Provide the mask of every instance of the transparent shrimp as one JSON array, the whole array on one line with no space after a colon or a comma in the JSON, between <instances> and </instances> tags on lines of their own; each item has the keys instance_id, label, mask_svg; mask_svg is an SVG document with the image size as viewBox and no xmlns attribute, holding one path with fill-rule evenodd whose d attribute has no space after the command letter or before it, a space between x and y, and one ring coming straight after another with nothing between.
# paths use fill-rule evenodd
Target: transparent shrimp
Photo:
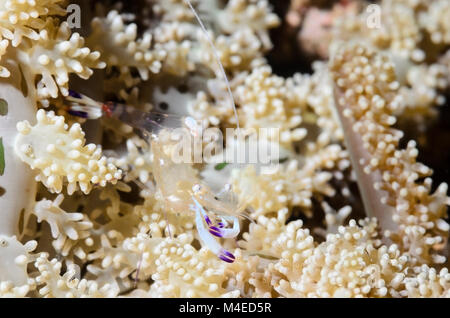
<instances>
[{"instance_id":1,"label":"transparent shrimp","mask_svg":"<svg viewBox=\"0 0 450 318\"><path fill-rule=\"evenodd\" d=\"M214 237L223 238L235 238L240 232L239 216L246 216L243 212L243 207L231 201L227 201L219 200L214 192L198 178L195 170L189 164L181 163L174 163L163 149L168 144L157 138L152 138L151 148L152 148L154 164L153 171L155 180L162 194L165 201L165 207L171 211L177 213L185 213L189 211L195 212L195 222L201 243L208 248L222 260L228 262L234 262L234 256L229 252L224 249ZM165 133L160 132L159 138Z\"/></svg>"},{"instance_id":2,"label":"transparent shrimp","mask_svg":"<svg viewBox=\"0 0 450 318\"><path fill-rule=\"evenodd\" d=\"M190 117L180 118L153 112L146 113L124 105L115 103L100 103L78 93L71 92L68 100L73 103L69 112L73 115L93 119L105 116L114 117L129 125L142 131L144 135L151 136L151 145L154 158L153 172L155 181L164 197L166 208L178 213L190 211L195 212L195 222L201 242L222 260L229 263L234 262L235 258L233 254L223 248L214 237L225 238L234 238L240 233L239 216L247 217L243 211L243 206L217 199L211 189L202 183L191 166L187 164L174 163L165 152L164 148L170 139L164 138L171 129L182 127L188 128L191 134L196 135L197 126L195 120ZM239 120L235 103L230 84L216 48L212 39L190 0L183 0L193 13L212 49L225 82L230 99L230 104L234 112L238 136L240 132ZM226 185L225 189L230 189L230 185Z\"/></svg>"},{"instance_id":3,"label":"transparent shrimp","mask_svg":"<svg viewBox=\"0 0 450 318\"><path fill-rule=\"evenodd\" d=\"M196 170L188 163L175 163L170 156L170 152L175 146L177 142L172 133L176 128L185 128L187 132L195 137L199 132L197 122L191 117L182 117L154 112L144 112L130 106L111 102L101 103L81 94L71 91L67 99L70 103L68 112L73 115L89 119L97 119L104 116L117 119L137 129L141 130L143 134L149 136L153 157L153 174L155 182L164 200L166 210L176 213L194 212L196 225L199 236L201 242L221 259L226 262L233 262L235 258L230 252L225 250L214 237L223 238L235 238L240 232L239 216L248 217L243 213L244 208L231 200L220 200L212 190L198 178ZM226 184L225 188L227 192L231 191L231 186Z\"/></svg>"}]
</instances>

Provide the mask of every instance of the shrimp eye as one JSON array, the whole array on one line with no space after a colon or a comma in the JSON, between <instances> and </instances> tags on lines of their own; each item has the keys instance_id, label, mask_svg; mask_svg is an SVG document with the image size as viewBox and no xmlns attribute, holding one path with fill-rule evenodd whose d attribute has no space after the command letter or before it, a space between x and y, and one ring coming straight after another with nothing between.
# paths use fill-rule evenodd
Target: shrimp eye
<instances>
[{"instance_id":1,"label":"shrimp eye","mask_svg":"<svg viewBox=\"0 0 450 318\"><path fill-rule=\"evenodd\" d=\"M3 239L1 240L0 241L0 247L6 247L8 244L9 243L5 240Z\"/></svg>"},{"instance_id":2,"label":"shrimp eye","mask_svg":"<svg viewBox=\"0 0 450 318\"><path fill-rule=\"evenodd\" d=\"M193 193L197 193L201 191L202 187L200 184L195 184L192 188L192 190L195 192Z\"/></svg>"}]
</instances>

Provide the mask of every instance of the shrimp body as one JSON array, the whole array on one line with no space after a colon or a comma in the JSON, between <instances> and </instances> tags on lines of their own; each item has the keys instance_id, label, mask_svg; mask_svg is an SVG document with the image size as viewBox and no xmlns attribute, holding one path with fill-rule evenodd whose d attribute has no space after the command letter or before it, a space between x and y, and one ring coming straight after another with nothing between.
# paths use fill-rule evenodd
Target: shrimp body
<instances>
[{"instance_id":1,"label":"shrimp body","mask_svg":"<svg viewBox=\"0 0 450 318\"><path fill-rule=\"evenodd\" d=\"M187 127L194 136L196 132L195 121L189 117L183 118L180 125L180 120L174 120L168 115L151 112L146 113L121 104L111 103L102 104L72 91L69 97L75 103L81 102L85 105L72 106L72 113L89 119L93 113L96 118L106 115L117 119L143 132L144 136L150 134L152 138L151 146L154 157L154 178L166 202L166 208L176 212L194 211L196 224L201 242L205 245L221 259L230 263L234 262L235 258L231 253L223 249L213 237L230 238L236 237L240 232L238 215L243 215L242 209L233 204L218 200L211 190L201 183L192 167L184 163L176 164L165 154L163 149L166 145L162 140L163 132L169 128ZM217 50L212 39L190 0L184 0L187 5L193 13L213 51L226 85L235 117L238 133L240 129L237 110L229 81ZM214 215L212 220L207 212ZM229 223L233 223L232 228L228 228ZM91 111L86 111L89 107Z\"/></svg>"},{"instance_id":2,"label":"shrimp body","mask_svg":"<svg viewBox=\"0 0 450 318\"><path fill-rule=\"evenodd\" d=\"M144 112L129 106L112 102L102 103L97 102L83 95L71 91L67 100L72 103L69 110L69 114L90 119L96 119L104 116L114 118L141 131L144 136L149 136L153 157L153 174L155 182L164 200L165 208L174 213L183 213L194 212L196 225L201 242L221 259L227 262L233 262L235 258L232 254L224 249L214 237L225 238L234 238L239 234L240 228L238 216L242 215L242 208L233 203L218 199L213 191L198 178L196 170L188 163L175 163L171 158L170 153L175 148L176 142L172 137L171 131L177 128L187 128L185 132L195 135L197 129L193 119L189 117L181 118L177 116L152 112Z\"/></svg>"},{"instance_id":3,"label":"shrimp body","mask_svg":"<svg viewBox=\"0 0 450 318\"><path fill-rule=\"evenodd\" d=\"M239 234L240 230L239 220L237 216L240 210L231 203L224 202L217 199L212 191L198 179L195 171L190 165L182 163L176 164L164 153L162 145L156 140L152 140L152 150L154 157L154 166L153 168L155 181L163 195L166 209L176 213L185 213L189 211L195 212L195 220L198 233L202 244L206 246L222 260L228 262L233 262L235 258L231 253L227 251L216 241L214 237L227 238L231 238L235 237ZM232 224L232 228L227 228L228 224Z\"/></svg>"}]
</instances>

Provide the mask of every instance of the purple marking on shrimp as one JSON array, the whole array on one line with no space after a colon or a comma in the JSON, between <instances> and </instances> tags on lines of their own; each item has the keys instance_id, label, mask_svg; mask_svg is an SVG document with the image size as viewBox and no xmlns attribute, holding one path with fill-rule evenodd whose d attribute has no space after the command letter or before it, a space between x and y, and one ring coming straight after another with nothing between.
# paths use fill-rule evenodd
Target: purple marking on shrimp
<instances>
[{"instance_id":1,"label":"purple marking on shrimp","mask_svg":"<svg viewBox=\"0 0 450 318\"><path fill-rule=\"evenodd\" d=\"M209 226L213 224L212 223L210 219L206 214L204 217L206 222Z\"/></svg>"},{"instance_id":2,"label":"purple marking on shrimp","mask_svg":"<svg viewBox=\"0 0 450 318\"><path fill-rule=\"evenodd\" d=\"M72 115L77 117L86 118L86 119L88 118L88 114L87 113L82 111L68 110L68 113Z\"/></svg>"},{"instance_id":3,"label":"purple marking on shrimp","mask_svg":"<svg viewBox=\"0 0 450 318\"><path fill-rule=\"evenodd\" d=\"M224 261L228 263L232 263L234 262L234 258L233 260L229 259L224 256L220 255L219 258Z\"/></svg>"},{"instance_id":4,"label":"purple marking on shrimp","mask_svg":"<svg viewBox=\"0 0 450 318\"><path fill-rule=\"evenodd\" d=\"M216 232L212 230L209 230L210 233L215 236L219 237L223 237L223 236L220 232Z\"/></svg>"},{"instance_id":5,"label":"purple marking on shrimp","mask_svg":"<svg viewBox=\"0 0 450 318\"><path fill-rule=\"evenodd\" d=\"M224 223L220 222L216 224L220 227L218 228L224 228L225 227Z\"/></svg>"},{"instance_id":6,"label":"purple marking on shrimp","mask_svg":"<svg viewBox=\"0 0 450 318\"><path fill-rule=\"evenodd\" d=\"M69 90L69 96L74 97L72 98L82 99L82 96L78 93L72 90Z\"/></svg>"},{"instance_id":7,"label":"purple marking on shrimp","mask_svg":"<svg viewBox=\"0 0 450 318\"><path fill-rule=\"evenodd\" d=\"M214 226L210 226L210 229L217 232L220 232L220 229Z\"/></svg>"},{"instance_id":8,"label":"purple marking on shrimp","mask_svg":"<svg viewBox=\"0 0 450 318\"><path fill-rule=\"evenodd\" d=\"M222 233L220 229L214 226L210 226L209 228L209 232L214 235L220 237L222 237Z\"/></svg>"},{"instance_id":9,"label":"purple marking on shrimp","mask_svg":"<svg viewBox=\"0 0 450 318\"><path fill-rule=\"evenodd\" d=\"M229 263L233 263L235 260L235 259L234 255L229 252L225 250L222 250L220 255L219 256L220 259L224 261Z\"/></svg>"},{"instance_id":10,"label":"purple marking on shrimp","mask_svg":"<svg viewBox=\"0 0 450 318\"><path fill-rule=\"evenodd\" d=\"M225 250L223 250L222 253L223 254L228 257L234 260L235 259L234 255L229 252Z\"/></svg>"}]
</instances>

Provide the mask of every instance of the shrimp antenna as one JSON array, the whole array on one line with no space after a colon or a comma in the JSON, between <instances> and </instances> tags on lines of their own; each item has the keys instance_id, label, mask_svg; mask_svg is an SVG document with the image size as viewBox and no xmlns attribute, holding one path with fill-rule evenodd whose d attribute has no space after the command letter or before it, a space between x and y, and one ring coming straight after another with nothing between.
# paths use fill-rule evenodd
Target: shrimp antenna
<instances>
[{"instance_id":1,"label":"shrimp antenna","mask_svg":"<svg viewBox=\"0 0 450 318\"><path fill-rule=\"evenodd\" d=\"M193 6L190 0L184 0L189 7L193 13L201 28L209 43L213 50L214 55L220 68L220 70L225 81L230 98L233 109L236 122L237 129L238 135L240 131L239 119L235 102L230 83L227 76L224 68L220 58L218 54L218 51L207 30L197 12Z\"/></svg>"}]
</instances>

